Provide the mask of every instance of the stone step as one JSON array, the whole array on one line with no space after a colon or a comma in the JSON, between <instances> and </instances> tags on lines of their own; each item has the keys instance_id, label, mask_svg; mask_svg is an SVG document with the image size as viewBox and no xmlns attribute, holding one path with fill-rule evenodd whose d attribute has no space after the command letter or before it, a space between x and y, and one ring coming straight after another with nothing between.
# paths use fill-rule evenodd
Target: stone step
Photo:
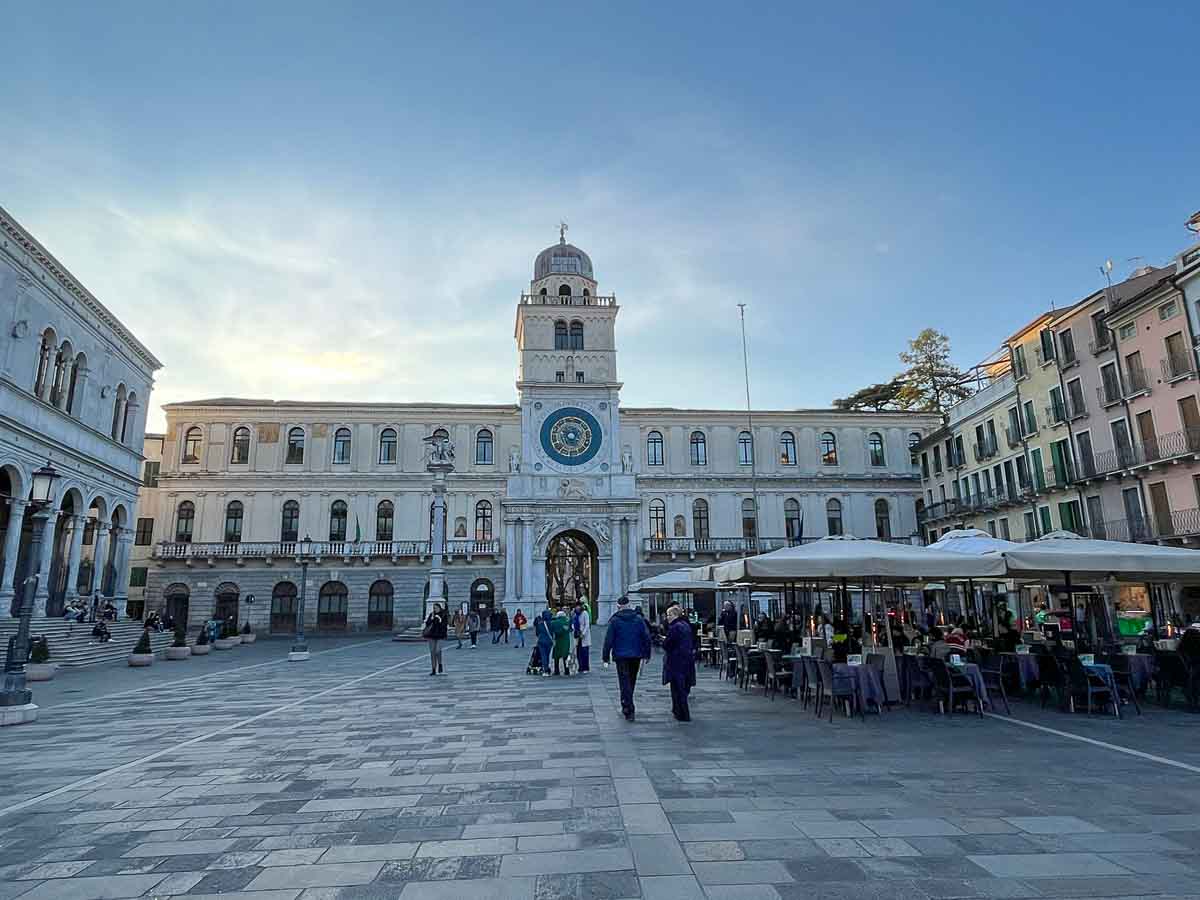
<instances>
[{"instance_id":1,"label":"stone step","mask_svg":"<svg viewBox=\"0 0 1200 900\"><path fill-rule=\"evenodd\" d=\"M140 622L132 621L107 622L113 640L103 643L96 642L91 635L92 624L68 622L60 619L42 619L31 622L30 637L46 637L50 648L50 662L64 668L70 668L123 659L131 653L143 630ZM6 657L8 643L19 627L16 619L0 620L0 645ZM150 636L153 653L160 655L174 641L171 632L152 632Z\"/></svg>"}]
</instances>

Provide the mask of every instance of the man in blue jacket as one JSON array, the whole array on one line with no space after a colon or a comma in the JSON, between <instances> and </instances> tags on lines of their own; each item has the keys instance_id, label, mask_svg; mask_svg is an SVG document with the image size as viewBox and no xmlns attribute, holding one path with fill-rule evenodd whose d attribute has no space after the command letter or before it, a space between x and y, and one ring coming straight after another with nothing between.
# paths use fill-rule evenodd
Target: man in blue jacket
<instances>
[{"instance_id":1,"label":"man in blue jacket","mask_svg":"<svg viewBox=\"0 0 1200 900\"><path fill-rule=\"evenodd\" d=\"M629 606L629 597L623 596L617 600L617 612L609 619L603 650L603 661L606 669L611 658L615 660L619 683L622 712L627 721L634 721L635 715L633 695L642 660L649 661L651 657L651 641L649 629L645 619Z\"/></svg>"}]
</instances>

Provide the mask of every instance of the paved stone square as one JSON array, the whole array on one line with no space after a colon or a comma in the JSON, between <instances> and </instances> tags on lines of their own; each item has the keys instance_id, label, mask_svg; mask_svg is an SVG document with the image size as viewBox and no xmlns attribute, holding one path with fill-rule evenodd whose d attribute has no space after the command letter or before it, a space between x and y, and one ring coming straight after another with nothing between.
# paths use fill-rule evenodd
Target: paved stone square
<instances>
[{"instance_id":1,"label":"paved stone square","mask_svg":"<svg viewBox=\"0 0 1200 900\"><path fill-rule=\"evenodd\" d=\"M316 900L348 898L567 900L789 900L793 898L961 898L1200 897L1200 719L1156 709L1125 718L1070 716L1018 702L1013 722L906 709L858 720L817 720L794 701L743 693L702 669L689 726L672 721L657 658L641 680L637 723L620 718L614 671L548 680L524 675L528 652L507 646L446 650L447 676L430 678L423 645L350 639L316 643L309 662L288 664L286 642L268 641L184 663L157 662L151 670L104 667L69 673L36 688L41 721L0 731L0 900L195 896Z\"/></svg>"}]
</instances>

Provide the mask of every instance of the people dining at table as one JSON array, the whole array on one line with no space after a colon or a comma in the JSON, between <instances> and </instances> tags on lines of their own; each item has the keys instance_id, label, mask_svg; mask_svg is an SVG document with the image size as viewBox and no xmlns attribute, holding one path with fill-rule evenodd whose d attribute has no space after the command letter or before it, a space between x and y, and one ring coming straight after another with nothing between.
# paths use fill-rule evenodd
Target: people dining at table
<instances>
[{"instance_id":1,"label":"people dining at table","mask_svg":"<svg viewBox=\"0 0 1200 900\"><path fill-rule=\"evenodd\" d=\"M929 629L929 654L932 658L944 660L948 658L951 654L959 650L947 642L941 629L936 625Z\"/></svg>"},{"instance_id":2,"label":"people dining at table","mask_svg":"<svg viewBox=\"0 0 1200 900\"><path fill-rule=\"evenodd\" d=\"M754 637L756 641L770 641L774 635L774 626L769 617L763 612L759 617L754 629Z\"/></svg>"},{"instance_id":3,"label":"people dining at table","mask_svg":"<svg viewBox=\"0 0 1200 900\"><path fill-rule=\"evenodd\" d=\"M794 637L792 629L788 621L784 616L780 615L774 625L773 635L771 639L771 647L785 653L790 652Z\"/></svg>"}]
</instances>

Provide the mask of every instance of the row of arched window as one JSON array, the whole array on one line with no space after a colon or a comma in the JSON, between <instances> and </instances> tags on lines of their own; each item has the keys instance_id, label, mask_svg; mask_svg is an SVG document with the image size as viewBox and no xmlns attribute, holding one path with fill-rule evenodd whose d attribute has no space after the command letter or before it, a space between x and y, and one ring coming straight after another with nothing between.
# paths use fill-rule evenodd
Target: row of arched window
<instances>
[{"instance_id":1,"label":"row of arched window","mask_svg":"<svg viewBox=\"0 0 1200 900\"><path fill-rule=\"evenodd\" d=\"M668 537L687 537L687 524L683 515L674 516L672 534L668 535L665 501L656 498L651 500L649 506L650 537L663 540ZM790 541L800 541L804 536L804 523L799 501L788 497L784 503L785 537ZM703 499L695 499L692 505L692 538L702 541L711 538L709 524L709 503ZM758 537L758 518L753 498L745 498L741 506L742 538L753 539ZM885 539L891 538L891 510L887 500L879 497L874 504L876 536ZM831 497L826 503L826 534L839 535L844 534L841 501Z\"/></svg>"},{"instance_id":2,"label":"row of arched window","mask_svg":"<svg viewBox=\"0 0 1200 900\"><path fill-rule=\"evenodd\" d=\"M822 466L839 466L837 437L832 431L821 432L818 443L818 455ZM646 435L646 461L648 466L663 466L665 461L663 433L654 429ZM701 431L692 431L689 441L690 465L695 466L706 466L708 462L706 434ZM867 439L868 464L873 467L886 467L885 440L880 432L871 432ZM782 431L779 437L779 464L785 466L794 466L798 464L795 434L790 431ZM738 465L751 466L754 460L753 437L749 431L740 431L737 439ZM910 435L909 444L910 449L920 441L920 435L914 432Z\"/></svg>"},{"instance_id":3,"label":"row of arched window","mask_svg":"<svg viewBox=\"0 0 1200 900\"><path fill-rule=\"evenodd\" d=\"M86 355L82 352L76 352L69 340L65 339L60 342L53 328L47 328L43 331L39 349L38 362L32 392L41 400L70 415L79 417L83 406L83 389L88 371ZM124 383L119 383L114 391L110 427L110 438L125 444L134 438L131 426L137 414L138 400L136 393L127 389Z\"/></svg>"},{"instance_id":4,"label":"row of arched window","mask_svg":"<svg viewBox=\"0 0 1200 900\"><path fill-rule=\"evenodd\" d=\"M250 460L251 431L247 426L238 426L233 431L230 455L230 465L247 465ZM304 428L297 426L288 430L286 442L285 465L300 465L304 462L306 435ZM380 431L378 443L378 462L383 465L395 464L398 460L398 431L388 426ZM352 456L352 431L343 426L334 431L331 462L336 465L350 464ZM203 433L199 426L192 426L185 431L181 460L183 464L199 464L201 457ZM479 465L494 464L494 437L491 430L482 427L475 436L475 462ZM448 438L448 431L440 428L434 431L434 437Z\"/></svg>"},{"instance_id":5,"label":"row of arched window","mask_svg":"<svg viewBox=\"0 0 1200 900\"><path fill-rule=\"evenodd\" d=\"M241 501L234 500L226 504L223 537L225 543L240 543L243 538L244 506ZM300 506L297 500L289 500L282 504L279 541L284 542L299 541ZM328 540L332 542L348 541L348 504L339 498L330 505ZM395 507L391 500L382 500L377 504L376 513L375 542L389 542L394 540ZM183 501L178 506L176 516L175 542L188 543L193 541L195 514L195 504L191 501ZM475 521L474 540L489 541L493 539L493 506L490 501L480 500L475 505ZM430 513L430 539L432 540L433 508L431 504ZM361 539L356 523L355 541Z\"/></svg>"}]
</instances>

